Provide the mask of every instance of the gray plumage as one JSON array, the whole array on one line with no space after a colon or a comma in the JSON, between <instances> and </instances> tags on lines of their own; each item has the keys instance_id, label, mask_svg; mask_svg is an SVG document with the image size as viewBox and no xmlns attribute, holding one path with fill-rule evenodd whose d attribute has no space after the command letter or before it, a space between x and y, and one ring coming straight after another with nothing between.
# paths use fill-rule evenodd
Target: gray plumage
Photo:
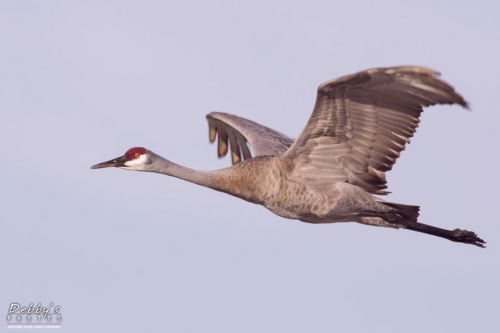
<instances>
[{"instance_id":1,"label":"gray plumage","mask_svg":"<svg viewBox=\"0 0 500 333\"><path fill-rule=\"evenodd\" d=\"M467 103L451 86L439 79L439 73L422 67L396 67L371 69L326 82L320 85L312 115L297 140L249 120L226 113L214 112L207 115L210 142L218 141L218 157L225 156L230 150L233 166L225 169L207 172L193 170L175 164L143 148L132 148L122 157L93 166L95 168L114 166L132 170L156 172L172 176L215 189L264 206L279 216L311 223L327 223L352 221L370 225L408 229L482 247L484 243L475 233L460 229L446 230L417 222L419 207L387 202L371 194L387 195L385 172L389 171L415 132L423 108L434 104L458 104L467 108Z\"/></svg>"},{"instance_id":2,"label":"gray plumage","mask_svg":"<svg viewBox=\"0 0 500 333\"><path fill-rule=\"evenodd\" d=\"M249 120L230 114L218 112L212 112L206 116L209 126L209 139L212 144L218 136L218 156L222 157L226 155L230 143L232 162L234 165L242 160L252 158L247 142L250 144L256 156L267 155L277 156L283 154L293 144L294 140L279 132Z\"/></svg>"}]
</instances>

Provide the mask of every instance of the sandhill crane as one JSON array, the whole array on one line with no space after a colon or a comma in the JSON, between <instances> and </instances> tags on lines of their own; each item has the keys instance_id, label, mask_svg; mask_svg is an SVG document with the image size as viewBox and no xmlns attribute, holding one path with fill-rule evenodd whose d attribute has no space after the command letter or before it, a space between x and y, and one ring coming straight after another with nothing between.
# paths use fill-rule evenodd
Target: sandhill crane
<instances>
[{"instance_id":1,"label":"sandhill crane","mask_svg":"<svg viewBox=\"0 0 500 333\"><path fill-rule=\"evenodd\" d=\"M129 149L123 156L92 166L92 169L114 167L130 170L154 172L171 176L227 193L253 203L262 205L279 216L311 223L356 222L368 225L407 229L481 247L485 242L474 233L466 230L446 230L417 222L420 207L388 202L374 196L387 194L385 172L389 171L416 130L423 107L438 104L458 104L467 109L468 104L452 87L438 78L439 73L422 67L395 67L370 69L323 83L319 87L312 115L297 140L249 120L230 114L214 112L208 114L209 136L211 143L218 137L218 157L226 156L230 147L233 166L224 169L212 171L198 171L178 165L144 148L138 147ZM254 152L253 158L247 143Z\"/></svg>"}]
</instances>

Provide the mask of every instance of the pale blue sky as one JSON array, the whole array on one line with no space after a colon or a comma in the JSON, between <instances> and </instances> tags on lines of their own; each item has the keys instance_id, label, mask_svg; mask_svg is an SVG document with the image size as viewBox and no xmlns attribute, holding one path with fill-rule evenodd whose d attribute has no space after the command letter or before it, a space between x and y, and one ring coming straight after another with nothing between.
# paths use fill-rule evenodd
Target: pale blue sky
<instances>
[{"instance_id":1,"label":"pale blue sky","mask_svg":"<svg viewBox=\"0 0 500 333\"><path fill-rule=\"evenodd\" d=\"M6 313L11 302L57 303L64 315L62 330L69 332L160 332L499 332L500 229L496 209L499 203L499 121L500 22L498 1L189 1L41 1L9 0L0 2L0 139L4 152L0 168L1 222L0 263L0 305ZM122 155L128 148L141 145L173 161L196 169L214 169L229 166L229 159L217 160L215 147L209 145L205 113L216 110L242 115L295 137L300 133L312 110L317 87L321 82L366 68L409 64L435 68L471 103L472 113L456 106L428 108L416 136L388 176L391 201L421 205L421 222L449 229L459 227L475 231L489 243L486 250L408 231L383 229L355 224L313 225L279 218L260 206L165 176L112 169L90 170L91 165Z\"/></svg>"}]
</instances>

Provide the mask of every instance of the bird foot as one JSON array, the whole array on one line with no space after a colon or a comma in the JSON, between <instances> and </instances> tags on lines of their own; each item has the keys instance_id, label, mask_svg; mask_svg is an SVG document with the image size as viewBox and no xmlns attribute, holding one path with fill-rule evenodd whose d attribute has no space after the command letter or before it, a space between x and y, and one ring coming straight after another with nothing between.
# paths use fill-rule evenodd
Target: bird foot
<instances>
[{"instance_id":1,"label":"bird foot","mask_svg":"<svg viewBox=\"0 0 500 333\"><path fill-rule=\"evenodd\" d=\"M465 230L460 229L456 229L452 231L453 239L454 237L453 241L458 242L460 242L475 245L484 248L485 241L478 237L476 233Z\"/></svg>"}]
</instances>

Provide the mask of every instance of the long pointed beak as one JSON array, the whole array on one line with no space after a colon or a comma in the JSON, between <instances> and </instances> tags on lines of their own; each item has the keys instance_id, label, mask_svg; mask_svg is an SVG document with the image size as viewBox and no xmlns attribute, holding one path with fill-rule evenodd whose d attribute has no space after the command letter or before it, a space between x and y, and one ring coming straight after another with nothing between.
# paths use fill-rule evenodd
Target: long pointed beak
<instances>
[{"instance_id":1,"label":"long pointed beak","mask_svg":"<svg viewBox=\"0 0 500 333\"><path fill-rule=\"evenodd\" d=\"M120 167L125 166L124 163L126 161L123 155L120 157L116 158L109 161L108 161L94 165L90 168L93 169L95 169L111 167Z\"/></svg>"}]
</instances>

